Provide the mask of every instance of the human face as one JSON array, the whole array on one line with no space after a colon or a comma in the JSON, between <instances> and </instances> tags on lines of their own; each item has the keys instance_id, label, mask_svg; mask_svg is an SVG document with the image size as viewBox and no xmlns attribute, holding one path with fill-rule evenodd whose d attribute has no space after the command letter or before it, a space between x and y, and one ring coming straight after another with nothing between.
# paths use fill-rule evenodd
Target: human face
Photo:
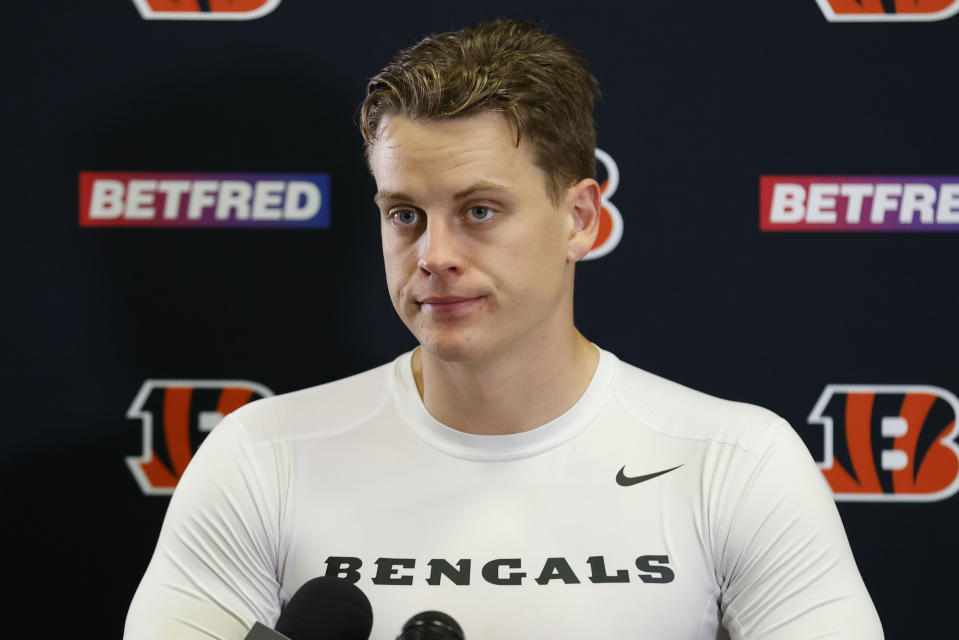
<instances>
[{"instance_id":1,"label":"human face","mask_svg":"<svg viewBox=\"0 0 959 640\"><path fill-rule=\"evenodd\" d=\"M544 173L537 167L525 139L517 147L514 132L502 113L488 112L479 115L436 122L416 123L401 115L384 117L369 159L378 190L375 200L381 213L381 230L388 288L398 314L428 354L447 361L482 360L538 343L567 338L572 332L572 265L584 252L570 239L576 236L576 217L569 196L557 206L548 199Z\"/></svg>"}]
</instances>

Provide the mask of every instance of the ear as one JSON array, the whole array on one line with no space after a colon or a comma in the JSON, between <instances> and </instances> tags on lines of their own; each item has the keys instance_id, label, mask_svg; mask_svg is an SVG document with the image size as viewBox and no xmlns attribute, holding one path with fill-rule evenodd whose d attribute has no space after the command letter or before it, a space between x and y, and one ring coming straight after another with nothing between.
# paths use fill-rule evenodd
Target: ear
<instances>
[{"instance_id":1,"label":"ear","mask_svg":"<svg viewBox=\"0 0 959 640\"><path fill-rule=\"evenodd\" d=\"M598 233L601 210L601 192L600 187L596 180L589 178L582 180L570 187L567 193L567 202L571 209L572 220L573 224L568 244L567 262L572 263L581 260L589 251L595 242Z\"/></svg>"}]
</instances>

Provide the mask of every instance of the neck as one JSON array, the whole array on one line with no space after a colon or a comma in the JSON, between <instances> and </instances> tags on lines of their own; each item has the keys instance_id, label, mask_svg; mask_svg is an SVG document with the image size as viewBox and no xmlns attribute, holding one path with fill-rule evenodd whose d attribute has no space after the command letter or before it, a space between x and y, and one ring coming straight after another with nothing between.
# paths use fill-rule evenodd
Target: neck
<instances>
[{"instance_id":1,"label":"neck","mask_svg":"<svg viewBox=\"0 0 959 640\"><path fill-rule=\"evenodd\" d=\"M420 394L428 411L439 421L455 429L468 433L490 435L517 433L534 429L562 415L576 403L588 387L599 360L599 351L575 329L571 328L566 340L530 345L525 349L513 349L499 356L479 362L453 362L440 360L421 348L414 352L412 360L413 374Z\"/></svg>"}]
</instances>

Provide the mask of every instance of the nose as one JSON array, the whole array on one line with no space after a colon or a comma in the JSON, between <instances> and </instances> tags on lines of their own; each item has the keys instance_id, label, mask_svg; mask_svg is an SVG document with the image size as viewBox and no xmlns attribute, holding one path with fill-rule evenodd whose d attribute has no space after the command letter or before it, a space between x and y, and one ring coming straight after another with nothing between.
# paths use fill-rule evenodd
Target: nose
<instances>
[{"instance_id":1,"label":"nose","mask_svg":"<svg viewBox=\"0 0 959 640\"><path fill-rule=\"evenodd\" d=\"M451 228L449 223L441 218L434 217L428 220L426 230L420 237L420 252L418 266L421 272L427 276L434 276L453 275L462 271L462 262L457 242L455 230Z\"/></svg>"}]
</instances>

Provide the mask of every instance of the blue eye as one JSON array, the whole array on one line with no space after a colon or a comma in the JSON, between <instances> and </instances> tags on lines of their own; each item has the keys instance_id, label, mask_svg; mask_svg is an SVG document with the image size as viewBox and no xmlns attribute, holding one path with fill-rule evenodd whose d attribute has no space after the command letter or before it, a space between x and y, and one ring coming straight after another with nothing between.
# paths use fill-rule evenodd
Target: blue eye
<instances>
[{"instance_id":1,"label":"blue eye","mask_svg":"<svg viewBox=\"0 0 959 640\"><path fill-rule=\"evenodd\" d=\"M417 220L418 216L417 212L407 209L403 210L399 210L392 215L393 220L400 225L407 226L414 224Z\"/></svg>"},{"instance_id":2,"label":"blue eye","mask_svg":"<svg viewBox=\"0 0 959 640\"><path fill-rule=\"evenodd\" d=\"M481 206L477 206L469 209L468 211L471 219L477 221L482 221L490 218L493 214L493 212L490 208Z\"/></svg>"}]
</instances>

